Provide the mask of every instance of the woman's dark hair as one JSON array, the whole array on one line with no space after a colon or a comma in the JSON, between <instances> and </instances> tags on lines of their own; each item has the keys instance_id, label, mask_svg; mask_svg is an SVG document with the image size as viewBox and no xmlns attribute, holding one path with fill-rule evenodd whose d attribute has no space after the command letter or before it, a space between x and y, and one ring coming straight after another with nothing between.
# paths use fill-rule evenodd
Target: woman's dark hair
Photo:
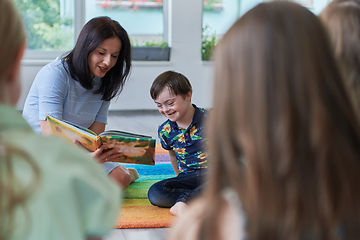
<instances>
[{"instance_id":1,"label":"woman's dark hair","mask_svg":"<svg viewBox=\"0 0 360 240\"><path fill-rule=\"evenodd\" d=\"M104 40L115 37L119 38L121 42L121 49L116 63L113 68L110 69L102 79L100 88L94 90L94 94L103 93L103 100L109 101L122 91L125 81L130 73L131 65L131 44L127 33L123 27L117 22L108 17L98 17L92 19L85 24L81 31L75 46L73 50L63 58L68 63L70 76L77 81L86 89L93 89L93 84L88 64L88 60L89 54L97 48Z\"/></svg>"}]
</instances>

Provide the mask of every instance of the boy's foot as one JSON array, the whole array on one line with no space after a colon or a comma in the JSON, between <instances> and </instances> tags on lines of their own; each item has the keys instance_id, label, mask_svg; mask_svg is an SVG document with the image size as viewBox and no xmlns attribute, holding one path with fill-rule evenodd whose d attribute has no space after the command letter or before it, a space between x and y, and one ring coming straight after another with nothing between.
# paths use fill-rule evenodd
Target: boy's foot
<instances>
[{"instance_id":1,"label":"boy's foot","mask_svg":"<svg viewBox=\"0 0 360 240\"><path fill-rule=\"evenodd\" d=\"M187 207L187 204L183 202L177 202L175 205L170 208L170 211L171 215L176 216L178 217L182 215L184 211Z\"/></svg>"},{"instance_id":2,"label":"boy's foot","mask_svg":"<svg viewBox=\"0 0 360 240\"><path fill-rule=\"evenodd\" d=\"M139 180L139 174L135 168L127 168L130 174L130 182L132 183L136 181L138 178Z\"/></svg>"}]
</instances>

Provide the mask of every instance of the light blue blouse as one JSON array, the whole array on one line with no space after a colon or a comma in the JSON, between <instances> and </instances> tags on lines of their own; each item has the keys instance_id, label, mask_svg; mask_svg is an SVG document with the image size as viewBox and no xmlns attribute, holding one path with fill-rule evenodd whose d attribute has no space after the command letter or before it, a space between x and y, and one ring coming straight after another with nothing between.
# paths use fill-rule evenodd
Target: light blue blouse
<instances>
[{"instance_id":1,"label":"light blue blouse","mask_svg":"<svg viewBox=\"0 0 360 240\"><path fill-rule=\"evenodd\" d=\"M56 58L53 62L49 63L40 70L35 78L25 102L23 112L23 116L35 131L40 134L41 133L40 120L45 120L47 114L76 124L88 128L95 122L107 123L108 110L110 102L101 100L103 94L94 94L92 90L88 90L82 87L78 81L75 81L67 71L68 67L67 63L62 59ZM97 90L101 83L101 78L94 77L94 89Z\"/></svg>"}]
</instances>

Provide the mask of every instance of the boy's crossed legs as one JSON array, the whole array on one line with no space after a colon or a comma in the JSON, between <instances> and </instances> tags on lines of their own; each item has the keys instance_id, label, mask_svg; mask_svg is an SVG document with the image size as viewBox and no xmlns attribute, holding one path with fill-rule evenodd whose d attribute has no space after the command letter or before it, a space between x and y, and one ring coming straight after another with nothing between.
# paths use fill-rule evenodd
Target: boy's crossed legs
<instances>
[{"instance_id":1,"label":"boy's crossed legs","mask_svg":"<svg viewBox=\"0 0 360 240\"><path fill-rule=\"evenodd\" d=\"M173 178L163 180L156 183L151 186L148 192L148 196L149 200L153 205L161 207L166 207L171 208L170 211L171 214L177 216L181 215L181 214L186 207L186 204L200 195L204 185L205 173L206 170L195 170L197 171L186 173L181 173L177 176Z\"/></svg>"}]
</instances>

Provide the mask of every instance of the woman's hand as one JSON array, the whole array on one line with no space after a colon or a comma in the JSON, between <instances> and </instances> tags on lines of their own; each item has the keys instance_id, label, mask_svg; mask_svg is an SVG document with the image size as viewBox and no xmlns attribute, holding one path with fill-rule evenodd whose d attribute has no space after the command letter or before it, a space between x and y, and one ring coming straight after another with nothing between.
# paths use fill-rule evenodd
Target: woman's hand
<instances>
[{"instance_id":1,"label":"woman's hand","mask_svg":"<svg viewBox=\"0 0 360 240\"><path fill-rule=\"evenodd\" d=\"M104 149L104 145L103 144L100 148L89 154L93 157L101 164L105 162L111 162L116 160L123 155L118 148Z\"/></svg>"},{"instance_id":2,"label":"woman's hand","mask_svg":"<svg viewBox=\"0 0 360 240\"><path fill-rule=\"evenodd\" d=\"M89 154L98 161L99 164L101 164L105 162L111 162L116 160L123 155L121 151L117 148L105 149L105 146L103 145L95 151L90 153ZM79 141L75 140L74 139L74 143L79 146L83 147L83 146Z\"/></svg>"}]
</instances>

